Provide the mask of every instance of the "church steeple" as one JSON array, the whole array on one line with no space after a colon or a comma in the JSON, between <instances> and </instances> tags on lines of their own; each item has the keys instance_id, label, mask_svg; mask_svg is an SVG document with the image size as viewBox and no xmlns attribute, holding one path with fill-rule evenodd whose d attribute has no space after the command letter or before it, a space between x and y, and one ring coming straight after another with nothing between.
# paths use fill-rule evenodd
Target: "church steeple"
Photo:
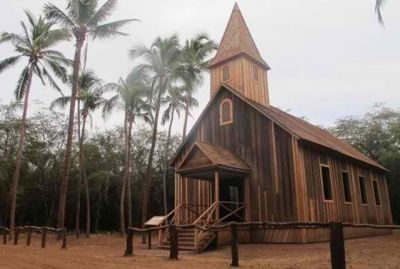
<instances>
[{"instance_id":1,"label":"church steeple","mask_svg":"<svg viewBox=\"0 0 400 269\"><path fill-rule=\"evenodd\" d=\"M253 39L241 12L237 3L235 3L232 13L216 55L210 62L209 67L211 74L211 94L215 93L221 83L225 83L231 86L248 98L263 105L269 105L268 89L267 82L267 72L270 68L261 56Z\"/></svg>"}]
</instances>

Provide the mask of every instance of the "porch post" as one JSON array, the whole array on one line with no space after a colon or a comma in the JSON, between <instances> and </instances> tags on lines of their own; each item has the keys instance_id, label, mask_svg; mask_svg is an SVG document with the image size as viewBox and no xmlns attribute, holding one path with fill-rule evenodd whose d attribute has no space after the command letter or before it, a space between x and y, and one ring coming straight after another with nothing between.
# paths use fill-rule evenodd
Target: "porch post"
<instances>
[{"instance_id":1,"label":"porch post","mask_svg":"<svg viewBox=\"0 0 400 269\"><path fill-rule=\"evenodd\" d=\"M220 200L219 194L220 184L220 180L218 171L215 171L215 179L214 181L215 185L214 200L215 202L219 202ZM216 213L216 219L219 220L219 204L217 204Z\"/></svg>"}]
</instances>

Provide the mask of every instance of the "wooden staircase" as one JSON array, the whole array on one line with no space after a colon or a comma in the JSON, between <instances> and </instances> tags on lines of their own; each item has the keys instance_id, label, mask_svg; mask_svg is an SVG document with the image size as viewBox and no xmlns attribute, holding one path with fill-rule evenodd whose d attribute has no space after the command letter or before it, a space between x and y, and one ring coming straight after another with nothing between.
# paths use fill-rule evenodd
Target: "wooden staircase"
<instances>
[{"instance_id":1,"label":"wooden staircase","mask_svg":"<svg viewBox=\"0 0 400 269\"><path fill-rule=\"evenodd\" d=\"M178 234L178 242L179 250L187 251L202 252L209 246L216 237L215 232L207 232L202 238L198 240L196 246L196 233L195 228L180 228ZM160 249L170 249L170 238L168 233L166 239L161 242Z\"/></svg>"},{"instance_id":2,"label":"wooden staircase","mask_svg":"<svg viewBox=\"0 0 400 269\"><path fill-rule=\"evenodd\" d=\"M233 209L229 208L230 202L225 202L219 201L214 203L210 206L205 208L205 210L200 210L199 207L195 210L187 205L179 205L165 217L165 224L182 224L178 217L189 213L195 216L194 221L192 219L189 223L193 225L189 227L178 227L178 244L179 250L192 251L200 253L206 250L209 245L216 239L216 233L212 231L204 231L205 229L221 223L227 220L231 216L235 216L239 218L238 212L245 209L245 203L235 203L236 207ZM160 233L160 248L165 249L170 249L170 236L167 228L164 232ZM219 209L225 210L227 212L224 217L219 218Z\"/></svg>"}]
</instances>

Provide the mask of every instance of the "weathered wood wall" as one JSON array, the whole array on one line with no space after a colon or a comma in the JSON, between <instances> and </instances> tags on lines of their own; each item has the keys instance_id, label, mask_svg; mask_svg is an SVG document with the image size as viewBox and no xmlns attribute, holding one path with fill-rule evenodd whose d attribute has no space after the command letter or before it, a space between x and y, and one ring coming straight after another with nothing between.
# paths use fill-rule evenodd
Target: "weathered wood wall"
<instances>
[{"instance_id":1,"label":"weathered wood wall","mask_svg":"<svg viewBox=\"0 0 400 269\"><path fill-rule=\"evenodd\" d=\"M221 82L223 82L231 86L239 91L246 97L254 101L263 105L269 105L268 87L267 76L267 72L264 68L252 61L248 57L240 56L236 58L218 66L214 67L210 70L211 86L211 96L213 96L220 86ZM224 82L223 78L222 69L226 66L228 66L230 71L230 78ZM257 65L258 73L258 80L253 79L253 67Z\"/></svg>"},{"instance_id":2,"label":"weathered wood wall","mask_svg":"<svg viewBox=\"0 0 400 269\"><path fill-rule=\"evenodd\" d=\"M288 221L297 219L295 207L296 199L293 156L291 135L249 106L245 102L229 92L225 91L220 93L215 102L208 110L190 136L185 148L179 152L181 160L195 139L224 147L239 156L250 166L251 174L247 179L242 179L248 181L247 207L249 221ZM200 198L205 191L207 197L212 197L212 185L198 184L196 180L177 177L176 184L176 204L185 203L199 203L205 200ZM231 98L233 103L233 124L219 126L219 103L226 98Z\"/></svg>"},{"instance_id":3,"label":"weathered wood wall","mask_svg":"<svg viewBox=\"0 0 400 269\"><path fill-rule=\"evenodd\" d=\"M324 152L319 152L305 145L299 145L300 156L299 156L306 181L306 203L304 208L305 212L300 213L305 215L307 221L320 221L324 222L337 221L356 223L387 224L392 224L386 181L384 174L374 169L366 167L351 160L338 157L338 156ZM329 201L324 199L320 166L320 155L327 156L329 170L330 170L333 200ZM342 174L343 171L347 172L349 176L351 198L351 202L345 202ZM367 196L367 204L361 203L361 193L359 183L359 176L363 176L365 180ZM381 205L376 205L373 189L373 179L378 182Z\"/></svg>"}]
</instances>

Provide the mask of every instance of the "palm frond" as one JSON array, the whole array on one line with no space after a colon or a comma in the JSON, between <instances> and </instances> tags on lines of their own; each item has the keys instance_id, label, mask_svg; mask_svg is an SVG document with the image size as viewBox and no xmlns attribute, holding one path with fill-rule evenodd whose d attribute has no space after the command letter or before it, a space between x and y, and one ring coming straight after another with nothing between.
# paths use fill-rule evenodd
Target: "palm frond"
<instances>
[{"instance_id":1,"label":"palm frond","mask_svg":"<svg viewBox=\"0 0 400 269\"><path fill-rule=\"evenodd\" d=\"M58 91L62 96L63 94L63 93L61 89L43 65L42 71L43 71L44 78L45 77L52 87L53 88Z\"/></svg>"},{"instance_id":2,"label":"palm frond","mask_svg":"<svg viewBox=\"0 0 400 269\"><path fill-rule=\"evenodd\" d=\"M5 70L13 66L17 63L20 58L20 56L14 56L5 59L1 61L0 62L0 74Z\"/></svg>"},{"instance_id":3,"label":"palm frond","mask_svg":"<svg viewBox=\"0 0 400 269\"><path fill-rule=\"evenodd\" d=\"M100 25L93 28L89 31L90 34L93 39L103 39L119 35L124 36L128 35L129 34L125 33L118 31L125 25L129 23L135 21L139 21L136 19L129 19L125 20L121 20L113 22Z\"/></svg>"},{"instance_id":4,"label":"palm frond","mask_svg":"<svg viewBox=\"0 0 400 269\"><path fill-rule=\"evenodd\" d=\"M55 100L54 99L50 105L50 109L54 109L56 107L65 108L68 103L70 102L71 98L70 96L64 96L57 98Z\"/></svg>"},{"instance_id":5,"label":"palm frond","mask_svg":"<svg viewBox=\"0 0 400 269\"><path fill-rule=\"evenodd\" d=\"M384 24L383 19L381 11L381 9L385 3L387 1L385 0L376 0L375 9L376 15L377 13L379 24L380 22L383 26Z\"/></svg>"},{"instance_id":6,"label":"palm frond","mask_svg":"<svg viewBox=\"0 0 400 269\"><path fill-rule=\"evenodd\" d=\"M67 15L55 5L50 3L47 3L44 7L44 13L46 18L51 21L57 23L59 23L64 26L68 28L73 28L75 27L75 23L70 19L68 15Z\"/></svg>"},{"instance_id":7,"label":"palm frond","mask_svg":"<svg viewBox=\"0 0 400 269\"><path fill-rule=\"evenodd\" d=\"M0 44L6 42L10 42L14 45L16 46L20 45L24 45L28 47L30 46L29 42L23 37L17 34L5 32L3 32L0 37Z\"/></svg>"},{"instance_id":8,"label":"palm frond","mask_svg":"<svg viewBox=\"0 0 400 269\"><path fill-rule=\"evenodd\" d=\"M19 101L23 98L25 92L28 85L29 77L29 73L30 65L29 65L25 67L20 75L19 80L18 78L17 86L14 92L16 100Z\"/></svg>"},{"instance_id":9,"label":"palm frond","mask_svg":"<svg viewBox=\"0 0 400 269\"><path fill-rule=\"evenodd\" d=\"M62 65L55 61L54 61L47 59L44 61L45 65L49 67L50 69L56 76L58 78L64 83L67 82L68 77L67 74L67 69Z\"/></svg>"},{"instance_id":10,"label":"palm frond","mask_svg":"<svg viewBox=\"0 0 400 269\"><path fill-rule=\"evenodd\" d=\"M32 27L35 27L36 18L34 16L29 10L25 9L24 12L28 19L28 20Z\"/></svg>"},{"instance_id":11,"label":"palm frond","mask_svg":"<svg viewBox=\"0 0 400 269\"><path fill-rule=\"evenodd\" d=\"M61 42L70 40L72 36L70 31L66 29L54 29L56 30L51 30L47 32L46 37L41 43L41 48L44 49L55 45Z\"/></svg>"},{"instance_id":12,"label":"palm frond","mask_svg":"<svg viewBox=\"0 0 400 269\"><path fill-rule=\"evenodd\" d=\"M97 11L89 20L87 24L90 27L94 27L98 25L98 24L102 22L108 17L112 14L116 7L118 0L109 0L105 2L102 7L100 7Z\"/></svg>"}]
</instances>

